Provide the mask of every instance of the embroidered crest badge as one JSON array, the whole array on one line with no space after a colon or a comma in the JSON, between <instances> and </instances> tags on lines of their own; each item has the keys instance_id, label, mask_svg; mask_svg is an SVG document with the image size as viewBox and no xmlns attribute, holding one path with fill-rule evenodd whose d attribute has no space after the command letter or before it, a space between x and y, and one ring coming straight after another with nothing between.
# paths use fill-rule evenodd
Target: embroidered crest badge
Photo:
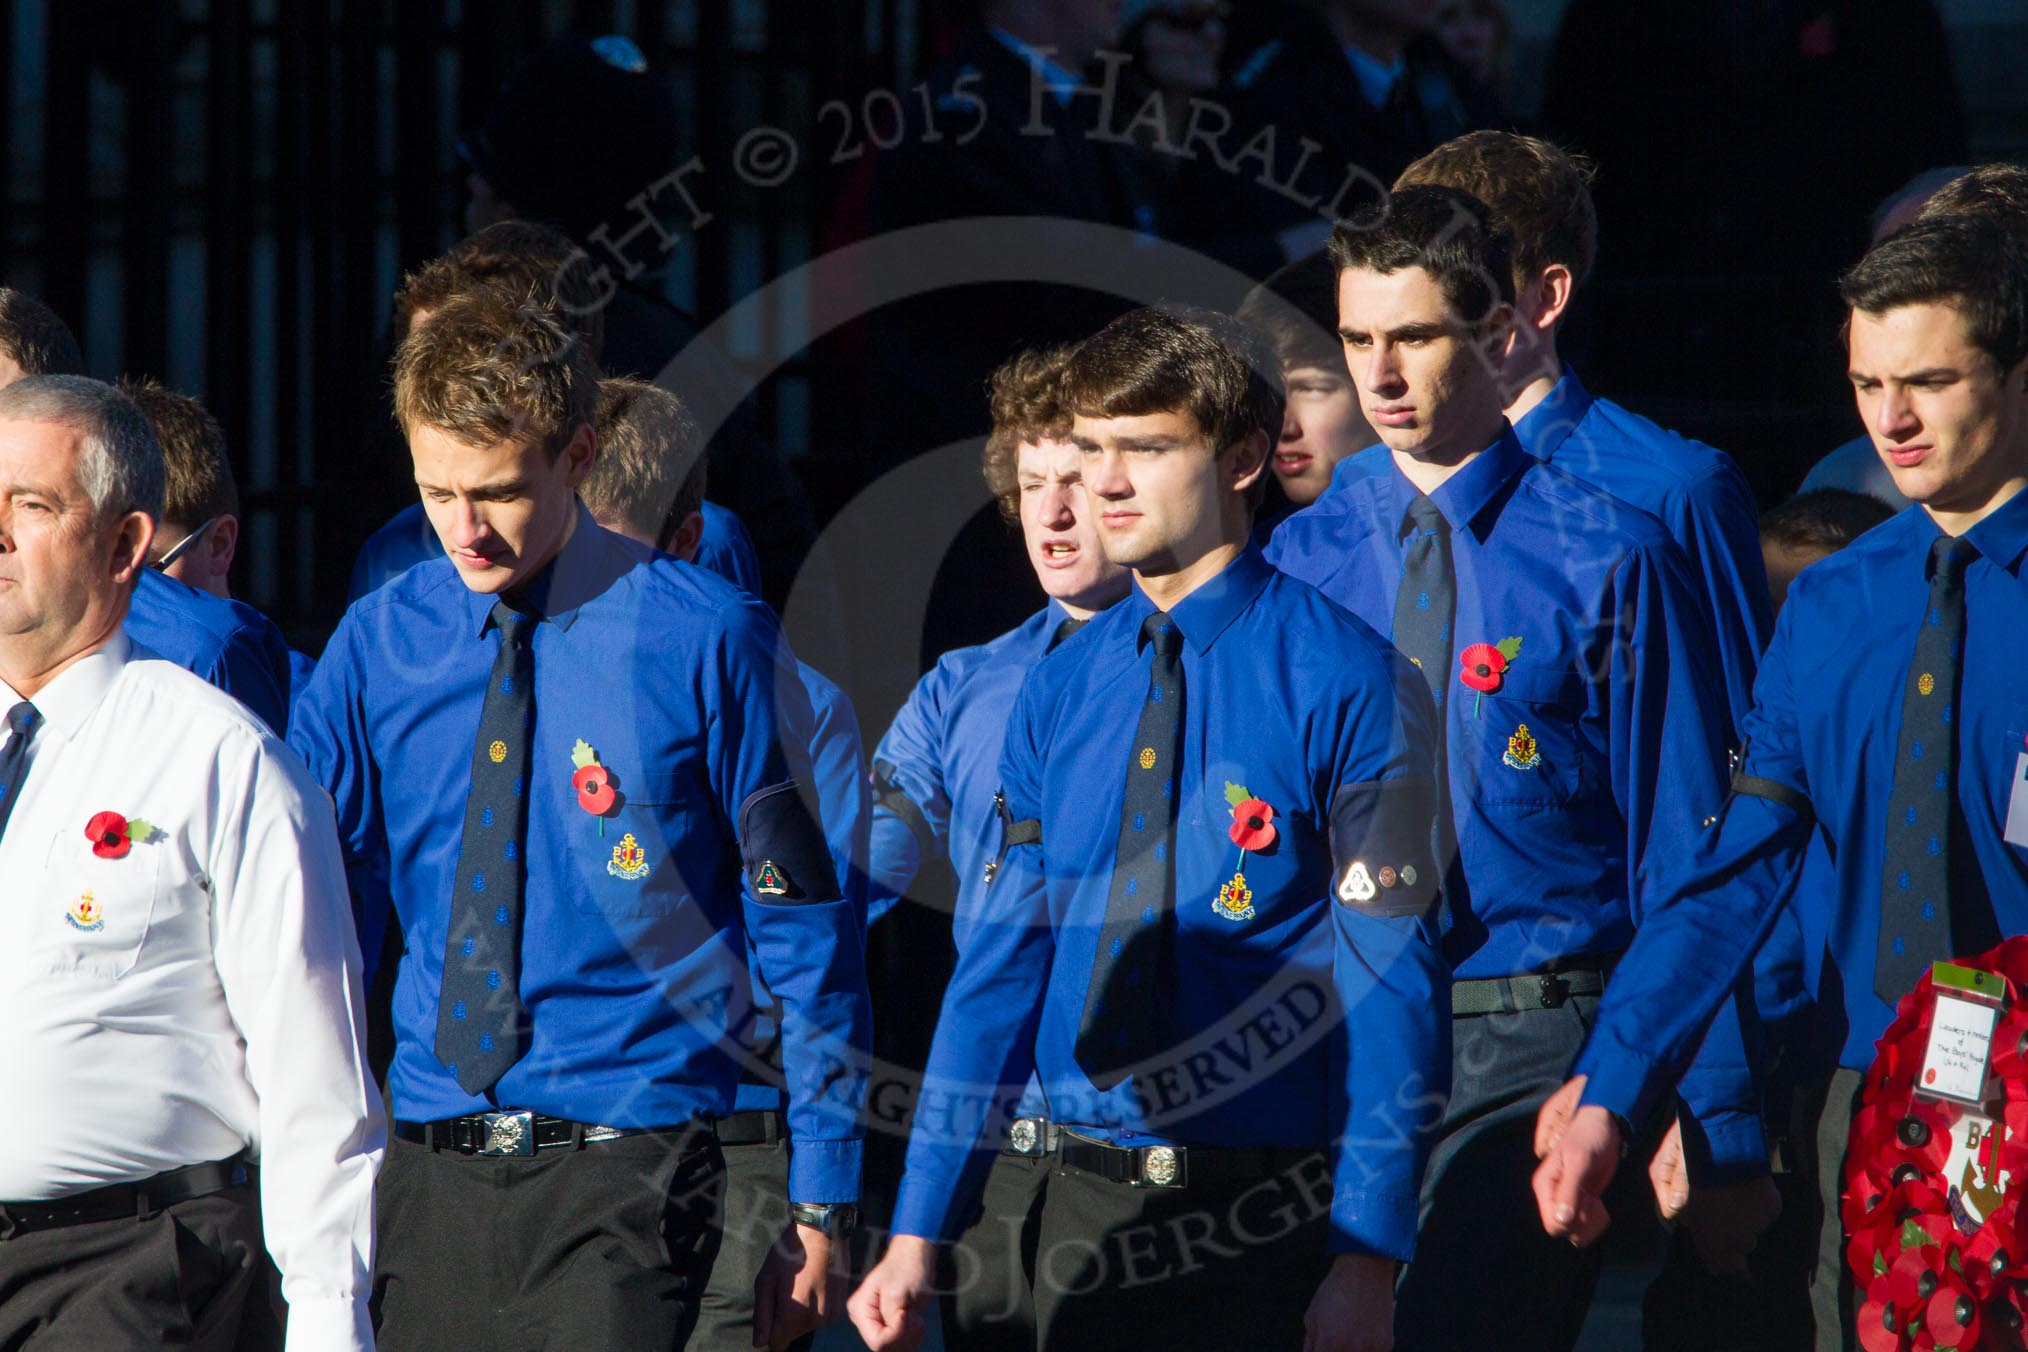
<instances>
[{"instance_id":1,"label":"embroidered crest badge","mask_svg":"<svg viewBox=\"0 0 2028 1352\"><path fill-rule=\"evenodd\" d=\"M1520 771L1532 770L1539 766L1541 759L1537 743L1531 734L1526 724L1521 724L1509 738L1502 762L1509 768Z\"/></svg>"},{"instance_id":2,"label":"embroidered crest badge","mask_svg":"<svg viewBox=\"0 0 2028 1352\"><path fill-rule=\"evenodd\" d=\"M624 880L637 881L646 877L651 870L651 866L647 861L645 852L632 833L626 833L619 844L615 846L607 866L610 875Z\"/></svg>"},{"instance_id":3,"label":"embroidered crest badge","mask_svg":"<svg viewBox=\"0 0 2028 1352\"><path fill-rule=\"evenodd\" d=\"M88 933L103 930L105 922L103 915L96 903L92 892L88 890L73 903L66 914L66 921L75 929Z\"/></svg>"},{"instance_id":4,"label":"embroidered crest badge","mask_svg":"<svg viewBox=\"0 0 2028 1352\"><path fill-rule=\"evenodd\" d=\"M1252 919L1256 913L1251 901L1252 894L1243 873L1237 871L1232 879L1221 887L1213 909L1223 918L1236 922Z\"/></svg>"},{"instance_id":5,"label":"embroidered crest badge","mask_svg":"<svg viewBox=\"0 0 2028 1352\"><path fill-rule=\"evenodd\" d=\"M764 860L753 881L755 892L761 895L781 896L787 894L788 886L786 876L772 860Z\"/></svg>"}]
</instances>

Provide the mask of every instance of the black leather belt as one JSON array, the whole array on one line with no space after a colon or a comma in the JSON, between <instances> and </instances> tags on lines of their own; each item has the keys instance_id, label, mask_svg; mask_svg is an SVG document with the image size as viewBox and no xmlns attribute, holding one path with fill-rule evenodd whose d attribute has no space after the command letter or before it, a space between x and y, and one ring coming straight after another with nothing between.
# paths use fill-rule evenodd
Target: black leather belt
<instances>
[{"instance_id":1,"label":"black leather belt","mask_svg":"<svg viewBox=\"0 0 2028 1352\"><path fill-rule=\"evenodd\" d=\"M702 1120L669 1128L627 1129L578 1123L524 1111L510 1110L469 1115L430 1123L395 1121L394 1134L396 1138L426 1145L433 1150L451 1150L461 1154L494 1157L529 1157L541 1149L563 1147L575 1148L653 1131L678 1132L706 1127Z\"/></svg>"},{"instance_id":2,"label":"black leather belt","mask_svg":"<svg viewBox=\"0 0 2028 1352\"><path fill-rule=\"evenodd\" d=\"M1301 1149L1258 1149L1156 1145L1127 1148L1091 1138L1067 1127L1060 1129L1057 1150L1058 1166L1087 1173L1108 1181L1134 1187L1180 1189L1191 1185L1216 1186L1239 1181L1259 1181L1282 1171L1309 1152Z\"/></svg>"},{"instance_id":3,"label":"black leather belt","mask_svg":"<svg viewBox=\"0 0 2028 1352\"><path fill-rule=\"evenodd\" d=\"M720 1146L773 1145L787 1139L787 1133L784 1115L780 1110L746 1110L716 1120L716 1135Z\"/></svg>"},{"instance_id":4,"label":"black leather belt","mask_svg":"<svg viewBox=\"0 0 2028 1352\"><path fill-rule=\"evenodd\" d=\"M177 1203L216 1193L249 1183L249 1170L242 1156L227 1160L201 1163L165 1172L137 1182L116 1184L49 1201L0 1203L0 1241L10 1240L21 1234L91 1222L148 1215Z\"/></svg>"},{"instance_id":5,"label":"black leather belt","mask_svg":"<svg viewBox=\"0 0 2028 1352\"><path fill-rule=\"evenodd\" d=\"M1013 1120L1009 1126L1008 1143L1001 1153L1027 1158L1044 1158L1058 1150L1061 1128L1045 1117L1021 1117Z\"/></svg>"},{"instance_id":6,"label":"black leather belt","mask_svg":"<svg viewBox=\"0 0 2028 1352\"><path fill-rule=\"evenodd\" d=\"M1453 981L1452 1012L1454 1018L1559 1008L1571 997L1602 995L1619 954L1598 957L1584 957L1548 971L1507 977Z\"/></svg>"}]
</instances>

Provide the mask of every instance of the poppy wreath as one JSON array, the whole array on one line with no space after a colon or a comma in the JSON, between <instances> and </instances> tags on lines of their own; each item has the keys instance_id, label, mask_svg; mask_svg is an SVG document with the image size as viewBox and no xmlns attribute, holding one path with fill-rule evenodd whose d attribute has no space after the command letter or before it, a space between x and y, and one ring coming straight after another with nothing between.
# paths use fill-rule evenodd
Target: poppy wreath
<instances>
[{"instance_id":1,"label":"poppy wreath","mask_svg":"<svg viewBox=\"0 0 2028 1352\"><path fill-rule=\"evenodd\" d=\"M2028 984L2028 937L2019 937L1956 965L2003 976L2008 1000L1993 1029L1989 1084L1996 1094L1984 1111L1917 1096L1937 1000L1931 976L1927 971L1898 1005L1896 1017L1880 1040L1851 1125L1844 1171L1841 1216L1847 1240L1846 1258L1863 1298L1856 1332L1865 1352L1975 1352L2028 1348L2028 1231L2020 1211L2021 1188L2008 1185L2028 1177L2028 1012L2016 998Z\"/></svg>"}]
</instances>

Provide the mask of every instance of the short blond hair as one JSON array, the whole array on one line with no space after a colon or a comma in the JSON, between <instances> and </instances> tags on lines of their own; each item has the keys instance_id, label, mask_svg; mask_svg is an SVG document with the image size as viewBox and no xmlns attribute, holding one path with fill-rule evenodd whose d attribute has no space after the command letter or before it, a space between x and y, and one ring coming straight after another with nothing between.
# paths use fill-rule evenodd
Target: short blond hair
<instances>
[{"instance_id":1,"label":"short blond hair","mask_svg":"<svg viewBox=\"0 0 2028 1352\"><path fill-rule=\"evenodd\" d=\"M394 363L394 411L405 435L425 426L467 445L480 446L511 440L530 440L544 447L553 459L580 427L593 424L599 373L584 338L570 326L554 302L532 295L521 299L486 288L455 298L400 344Z\"/></svg>"},{"instance_id":2,"label":"short blond hair","mask_svg":"<svg viewBox=\"0 0 2028 1352\"><path fill-rule=\"evenodd\" d=\"M680 400L657 385L629 377L608 377L599 383L595 429L600 454L579 490L589 510L600 523L623 525L627 533L664 544L670 527L701 507L706 487L707 464L694 423Z\"/></svg>"}]
</instances>

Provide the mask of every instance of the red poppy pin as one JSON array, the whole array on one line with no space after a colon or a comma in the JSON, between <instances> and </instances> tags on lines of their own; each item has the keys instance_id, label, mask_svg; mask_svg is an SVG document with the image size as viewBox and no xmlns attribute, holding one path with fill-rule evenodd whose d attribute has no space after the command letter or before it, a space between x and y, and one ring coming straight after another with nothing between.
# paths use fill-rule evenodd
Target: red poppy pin
<instances>
[{"instance_id":1,"label":"red poppy pin","mask_svg":"<svg viewBox=\"0 0 2028 1352\"><path fill-rule=\"evenodd\" d=\"M1232 841L1244 851L1260 852L1273 845L1277 837L1277 830L1273 823L1274 810L1267 802L1253 796L1242 786L1227 782L1225 787L1226 797L1234 810L1228 832Z\"/></svg>"},{"instance_id":2,"label":"red poppy pin","mask_svg":"<svg viewBox=\"0 0 2028 1352\"><path fill-rule=\"evenodd\" d=\"M1460 655L1461 670L1460 679L1479 696L1502 689L1505 672L1518 655L1524 640L1519 635L1501 639L1497 644L1477 643L1467 646ZM1474 716L1478 714L1478 700L1475 699Z\"/></svg>"},{"instance_id":3,"label":"red poppy pin","mask_svg":"<svg viewBox=\"0 0 2028 1352\"><path fill-rule=\"evenodd\" d=\"M572 761L576 768L571 781L581 808L599 818L599 832L603 837L603 820L616 804L616 793L613 789L609 770L599 763L597 752L581 738L574 743Z\"/></svg>"},{"instance_id":4,"label":"red poppy pin","mask_svg":"<svg viewBox=\"0 0 2028 1352\"><path fill-rule=\"evenodd\" d=\"M159 829L142 819L129 819L116 812L102 810L91 817L85 827L85 834L90 841L93 854L98 858L115 859L124 857L134 843L147 843L160 834Z\"/></svg>"},{"instance_id":5,"label":"red poppy pin","mask_svg":"<svg viewBox=\"0 0 2028 1352\"><path fill-rule=\"evenodd\" d=\"M1221 887L1212 907L1220 916L1236 923L1251 919L1256 913L1252 903L1252 892L1242 871L1248 851L1259 852L1272 847L1277 839L1273 808L1244 787L1229 781L1225 783L1225 796L1233 810L1228 835L1240 851L1232 880Z\"/></svg>"}]
</instances>

